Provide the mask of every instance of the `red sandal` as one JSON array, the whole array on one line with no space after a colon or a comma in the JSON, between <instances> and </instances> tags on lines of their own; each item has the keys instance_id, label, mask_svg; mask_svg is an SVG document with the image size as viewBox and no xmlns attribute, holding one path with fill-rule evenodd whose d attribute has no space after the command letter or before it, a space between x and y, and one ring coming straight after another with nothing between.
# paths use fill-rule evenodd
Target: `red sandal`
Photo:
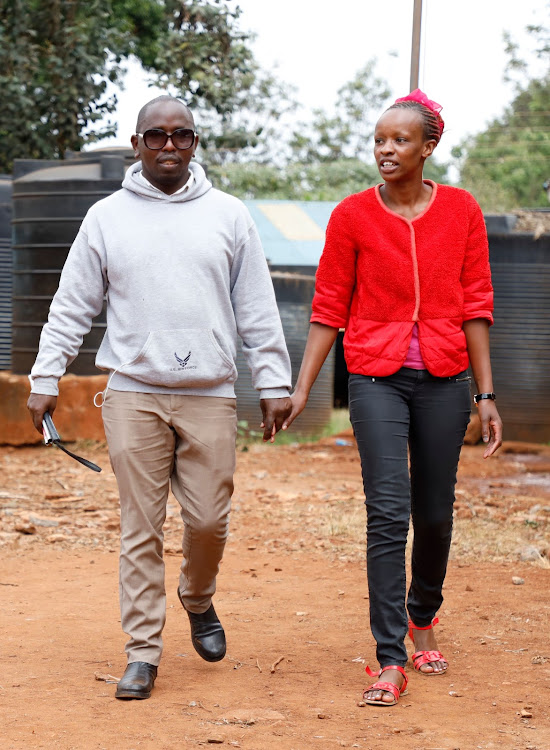
<instances>
[{"instance_id":1,"label":"red sandal","mask_svg":"<svg viewBox=\"0 0 550 750\"><path fill-rule=\"evenodd\" d=\"M390 665L381 669L377 672L372 672L367 665L366 670L367 674L372 677L379 677L384 672L388 670L397 670L403 675L404 679L403 685L399 688L394 684L389 682L383 681L376 682L363 693L363 701L370 705L375 705L384 707L388 707L396 705L399 699L400 695L406 694L408 679L406 674L404 668L398 665ZM379 690L391 693L394 697L393 702L387 702L380 700L367 699L364 695L373 690Z\"/></svg>"},{"instance_id":2,"label":"red sandal","mask_svg":"<svg viewBox=\"0 0 550 750\"><path fill-rule=\"evenodd\" d=\"M427 676L432 676L443 675L447 671L448 663L439 650L422 650L414 653L411 658L415 670ZM423 627L419 627L413 624L412 620L408 620L409 628L408 634L414 645L414 630L431 630L435 625L439 623L439 619L436 616L428 626ZM441 661L447 666L441 671L437 671L427 672L421 669L422 665L436 661Z\"/></svg>"}]
</instances>

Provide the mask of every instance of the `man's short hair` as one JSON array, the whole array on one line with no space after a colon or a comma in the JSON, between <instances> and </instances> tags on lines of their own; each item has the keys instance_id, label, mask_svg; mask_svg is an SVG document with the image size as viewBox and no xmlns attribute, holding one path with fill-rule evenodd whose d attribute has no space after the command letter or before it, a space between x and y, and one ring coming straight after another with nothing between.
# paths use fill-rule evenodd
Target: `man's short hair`
<instances>
[{"instance_id":1,"label":"man's short hair","mask_svg":"<svg viewBox=\"0 0 550 750\"><path fill-rule=\"evenodd\" d=\"M141 132L142 124L150 107L162 101L168 101L180 104L186 111L194 123L193 114L187 105L179 98L168 95L161 95L146 103L140 110L138 114L136 126L136 132Z\"/></svg>"}]
</instances>

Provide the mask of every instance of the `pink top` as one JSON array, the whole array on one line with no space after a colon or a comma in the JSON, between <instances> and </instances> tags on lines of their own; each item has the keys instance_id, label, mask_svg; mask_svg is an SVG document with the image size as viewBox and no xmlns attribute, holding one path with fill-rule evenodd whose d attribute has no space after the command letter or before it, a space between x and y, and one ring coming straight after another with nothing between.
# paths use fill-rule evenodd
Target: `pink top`
<instances>
[{"instance_id":1,"label":"pink top","mask_svg":"<svg viewBox=\"0 0 550 750\"><path fill-rule=\"evenodd\" d=\"M403 366L409 368L418 370L427 369L421 354L418 336L418 327L416 323L413 327L412 336L408 352L405 360Z\"/></svg>"}]
</instances>

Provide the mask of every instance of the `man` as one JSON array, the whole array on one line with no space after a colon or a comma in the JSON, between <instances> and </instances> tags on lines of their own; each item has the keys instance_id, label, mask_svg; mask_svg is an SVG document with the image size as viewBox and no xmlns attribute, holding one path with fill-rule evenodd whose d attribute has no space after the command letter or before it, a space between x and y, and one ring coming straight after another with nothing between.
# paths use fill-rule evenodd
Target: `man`
<instances>
[{"instance_id":1,"label":"man","mask_svg":"<svg viewBox=\"0 0 550 750\"><path fill-rule=\"evenodd\" d=\"M77 354L83 338L107 298L107 329L96 358L97 367L111 372L101 406L112 466L117 479L121 508L120 594L122 628L131 637L127 644L128 666L116 690L117 699L142 699L150 697L162 651L162 631L166 616L162 534L169 484L180 505L185 528L178 596L189 617L193 646L204 660L219 661L227 651L224 631L211 602L226 539L235 464L236 409L234 395L236 338L239 333L255 387L260 393L265 440L272 440L290 411L291 370L272 284L257 232L248 211L238 199L214 189L199 164L190 164L198 144L192 113L180 100L164 95L147 103L140 111L132 144L138 162L130 168L119 191L91 206L69 254L40 341L40 349L30 376L32 386L28 407L39 432L44 414L55 410L59 379Z\"/></svg>"}]
</instances>

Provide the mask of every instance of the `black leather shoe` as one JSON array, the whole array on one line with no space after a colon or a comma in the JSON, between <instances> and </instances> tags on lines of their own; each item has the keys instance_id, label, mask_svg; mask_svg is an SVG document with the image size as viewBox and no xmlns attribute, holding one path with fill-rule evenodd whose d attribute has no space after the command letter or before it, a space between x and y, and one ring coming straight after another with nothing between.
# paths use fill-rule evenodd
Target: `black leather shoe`
<instances>
[{"instance_id":1,"label":"black leather shoe","mask_svg":"<svg viewBox=\"0 0 550 750\"><path fill-rule=\"evenodd\" d=\"M117 689L115 695L117 699L129 700L134 699L148 699L151 694L157 674L157 666L144 662L133 662L128 665L123 676L117 685Z\"/></svg>"},{"instance_id":2,"label":"black leather shoe","mask_svg":"<svg viewBox=\"0 0 550 750\"><path fill-rule=\"evenodd\" d=\"M186 609L178 588L178 596L182 605L187 613L190 621L192 642L197 653L205 660L209 662L216 662L222 660L226 653L226 640L224 630L216 614L213 604L203 613L199 614L190 612Z\"/></svg>"}]
</instances>

